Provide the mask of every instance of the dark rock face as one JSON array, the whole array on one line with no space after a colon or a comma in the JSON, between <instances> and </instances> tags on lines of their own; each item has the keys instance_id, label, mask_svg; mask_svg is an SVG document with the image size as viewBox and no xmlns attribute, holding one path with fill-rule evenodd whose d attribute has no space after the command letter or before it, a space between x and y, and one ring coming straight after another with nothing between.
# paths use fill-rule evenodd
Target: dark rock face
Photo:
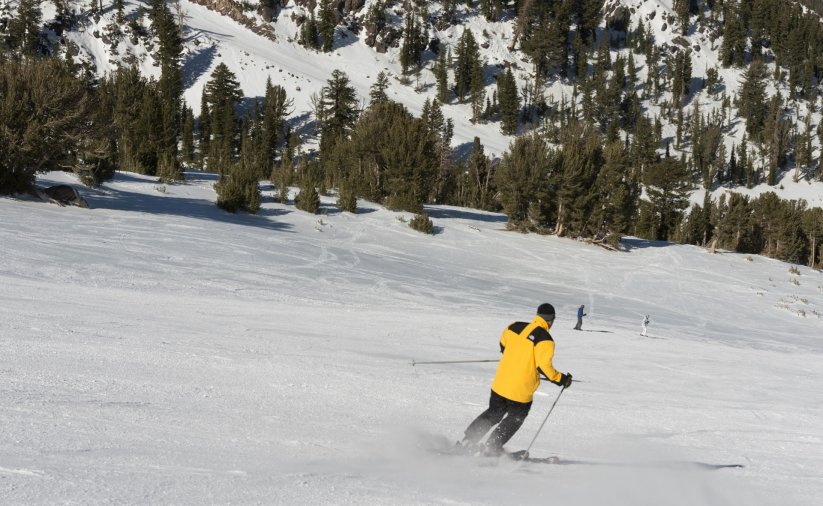
<instances>
[{"instance_id":1,"label":"dark rock face","mask_svg":"<svg viewBox=\"0 0 823 506\"><path fill-rule=\"evenodd\" d=\"M313 11L316 7L317 5L317 1L315 0L294 0L294 1L296 5L304 7Z\"/></svg>"},{"instance_id":2,"label":"dark rock face","mask_svg":"<svg viewBox=\"0 0 823 506\"><path fill-rule=\"evenodd\" d=\"M629 25L630 17L629 11L623 6L619 6L606 18L607 26L613 30L626 32Z\"/></svg>"},{"instance_id":3,"label":"dark rock face","mask_svg":"<svg viewBox=\"0 0 823 506\"><path fill-rule=\"evenodd\" d=\"M344 4L342 6L342 11L346 14L354 12L358 12L365 4L365 0L343 0L338 3Z\"/></svg>"},{"instance_id":4,"label":"dark rock face","mask_svg":"<svg viewBox=\"0 0 823 506\"><path fill-rule=\"evenodd\" d=\"M261 16L263 20L267 22L271 22L275 19L276 15L276 9L269 7L264 7L260 6L258 9L258 12Z\"/></svg>"}]
</instances>

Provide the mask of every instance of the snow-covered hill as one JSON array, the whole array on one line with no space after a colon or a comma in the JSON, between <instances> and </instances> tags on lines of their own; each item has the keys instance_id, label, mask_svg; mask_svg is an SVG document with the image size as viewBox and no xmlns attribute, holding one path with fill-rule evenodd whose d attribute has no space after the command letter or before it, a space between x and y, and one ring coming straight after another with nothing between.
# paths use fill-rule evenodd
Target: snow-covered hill
<instances>
[{"instance_id":1,"label":"snow-covered hill","mask_svg":"<svg viewBox=\"0 0 823 506\"><path fill-rule=\"evenodd\" d=\"M389 95L419 115L425 100L435 98L436 88L432 66L435 54L425 52L425 69L408 85L400 84L399 48L389 46L383 54L366 44L366 31L352 32L347 26L361 25L374 0L350 3L362 7L349 12L338 27L333 52L325 53L309 50L296 43L299 27L295 20L306 15L316 2L285 2L272 23L267 23L252 9L244 13L255 25L272 27L275 41L220 13L239 9L240 3L223 0L181 0L173 10L184 18L185 51L183 61L185 99L197 112L203 88L216 64L224 63L236 74L246 97L262 96L267 78L283 86L295 103L291 123L309 150L316 146L311 97L321 90L334 69L344 69L364 103L377 74L385 70L391 77ZM720 38L707 29L692 29L685 35L678 34L671 0L608 0L602 10L608 18L620 7L628 11L633 28L642 23L650 29L664 57L677 51L689 51L692 62L693 93L686 107L686 115L693 113L695 103L706 117L722 108L723 96L733 99L740 89L744 68L723 68L719 63ZM153 56L156 46L149 35L149 19L139 17L144 35L135 36L129 23L117 25L114 9L107 9L101 17L81 16L77 28L63 34L69 47L100 76L124 62L138 65L147 75L160 75ZM519 48L509 50L516 24L512 18L490 23L474 9L458 1L459 23L440 29L431 23L428 35L439 40L444 50L454 50L462 32L470 28L481 46L481 56L485 63L488 96L495 92L494 75L511 65L521 88L533 80L533 66ZM506 151L513 137L501 134L499 122L472 124L469 104L447 103L443 108L444 114L455 122L454 148L458 154L466 155L475 136L479 137L487 153L497 157ZM747 193L774 191L783 198L806 197L812 207L823 204L823 182L794 181L792 167L774 187L762 183ZM644 114L662 121L664 140L670 144L676 136L675 122L662 114L661 105L671 99L668 92L657 99L643 99ZM570 102L576 91L572 80L555 78L545 84L544 94L550 107ZM727 156L745 135L745 122L731 100L731 114L723 134ZM787 109L797 133L802 132L809 105L803 100L788 102ZM720 86L712 93L698 88L709 69L719 70ZM126 19L133 20L149 6L142 0L125 1ZM402 2L392 6L389 21L400 31L403 19ZM779 91L783 97L789 96L786 86L769 78L767 91L770 96ZM643 54L634 54L640 80L644 80L648 70ZM752 157L762 177L766 159L752 147ZM822 115L812 103L811 128L816 129ZM442 6L437 2L426 3L433 20ZM55 6L44 4L46 20L54 16ZM816 134L812 136L816 160L821 152ZM627 58L629 49L613 50L613 59L619 54ZM70 2L81 13L88 7L83 3ZM681 147L687 156L692 156L689 143ZM715 197L731 188L721 187L714 190ZM670 147L675 156L682 154L671 143ZM702 195L696 193L695 202L702 202ZM221 11L205 8L206 3Z\"/></svg>"},{"instance_id":2,"label":"snow-covered hill","mask_svg":"<svg viewBox=\"0 0 823 506\"><path fill-rule=\"evenodd\" d=\"M309 215L267 199L259 216L227 214L214 207L213 176L191 173L188 184L163 186L143 176L119 172L114 180L84 193L91 210L0 198L0 427L0 495L4 504L504 504L818 504L823 492L823 409L819 400L823 384L823 276L818 272L755 256L708 253L700 248L628 239L629 253L614 253L566 239L504 232L504 216L451 207L427 206L438 232L432 237L413 232L400 214L361 200L359 214L341 213L324 197L325 216ZM555 366L580 380L565 393L533 447L532 454L589 462L553 466L438 455L429 450L457 438L486 404L495 364L411 365L412 360L496 359L500 330L514 319L530 319L537 304L546 300L557 307ZM541 385L528 419L508 447L527 446L558 392L555 385ZM712 471L647 464L662 461L744 465ZM588 311L582 332L573 331L575 309L584 303ZM639 336L642 315L651 314L649 337ZM75 183L68 174L51 173L48 181Z\"/></svg>"}]
</instances>

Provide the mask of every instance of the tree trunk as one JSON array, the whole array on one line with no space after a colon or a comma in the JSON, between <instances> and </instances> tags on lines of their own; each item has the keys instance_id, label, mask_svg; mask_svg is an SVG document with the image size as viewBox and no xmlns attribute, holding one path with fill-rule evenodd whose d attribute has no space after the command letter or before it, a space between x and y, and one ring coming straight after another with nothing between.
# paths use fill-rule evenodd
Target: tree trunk
<instances>
[{"instance_id":1,"label":"tree trunk","mask_svg":"<svg viewBox=\"0 0 823 506\"><path fill-rule=\"evenodd\" d=\"M557 221L555 229L555 235L560 236L563 231L564 207L562 200L558 203L558 214Z\"/></svg>"},{"instance_id":2,"label":"tree trunk","mask_svg":"<svg viewBox=\"0 0 823 506\"><path fill-rule=\"evenodd\" d=\"M534 3L534 0L526 0L518 16L518 22L513 35L512 41L508 48L510 52L514 50L522 33L529 21L528 13L529 13Z\"/></svg>"}]
</instances>

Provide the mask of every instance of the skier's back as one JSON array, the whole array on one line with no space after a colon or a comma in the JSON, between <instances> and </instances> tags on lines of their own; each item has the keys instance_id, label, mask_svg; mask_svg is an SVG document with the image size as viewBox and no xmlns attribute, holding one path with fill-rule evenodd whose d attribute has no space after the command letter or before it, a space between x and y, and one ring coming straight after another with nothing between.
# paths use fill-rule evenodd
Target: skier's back
<instances>
[{"instance_id":1,"label":"skier's back","mask_svg":"<svg viewBox=\"0 0 823 506\"><path fill-rule=\"evenodd\" d=\"M489 408L476 418L465 431L465 438L462 444L469 447L475 444L495 425L500 423L486 441L486 452L496 454L503 451L502 447L516 432L522 424L530 409L534 393L539 386L541 374L553 383L566 387L570 386L572 377L569 373L563 374L554 369L552 362L554 351L554 342L549 332L555 316L554 309L550 304L541 304L538 309L538 313L531 323L523 322L514 322L505 329L499 341L502 355L492 386Z\"/></svg>"}]
</instances>

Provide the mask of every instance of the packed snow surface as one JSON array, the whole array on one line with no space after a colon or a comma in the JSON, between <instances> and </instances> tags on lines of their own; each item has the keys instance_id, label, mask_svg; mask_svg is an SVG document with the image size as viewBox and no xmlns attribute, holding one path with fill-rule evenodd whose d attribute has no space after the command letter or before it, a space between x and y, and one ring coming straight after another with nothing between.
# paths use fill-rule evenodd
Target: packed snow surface
<instances>
[{"instance_id":1,"label":"packed snow surface","mask_svg":"<svg viewBox=\"0 0 823 506\"><path fill-rule=\"evenodd\" d=\"M712 255L700 248L627 239L628 252L616 253L569 239L507 232L503 215L450 207L427 206L438 233L422 236L407 226L409 216L361 200L358 214L339 213L332 197L323 197L325 215L315 216L272 201L269 187L260 216L227 214L214 206L213 176L190 173L187 184L163 186L143 176L119 172L114 181L84 192L91 210L0 197L0 501L4 504L524 504L611 505L819 504L823 493L823 275L762 257L725 253ZM412 361L497 359L499 334L510 321L530 319L541 301L557 307L555 367L579 380L563 395L532 448L533 457L558 456L570 465L551 465L442 454L487 403L495 363L411 365ZM560 390L543 382L524 426L506 447L523 450L530 442ZM572 330L579 304L588 310L581 333ZM74 182L68 174L50 174L45 182ZM639 336L643 315L650 314L649 337ZM706 470L697 463L745 466Z\"/></svg>"}]
</instances>

